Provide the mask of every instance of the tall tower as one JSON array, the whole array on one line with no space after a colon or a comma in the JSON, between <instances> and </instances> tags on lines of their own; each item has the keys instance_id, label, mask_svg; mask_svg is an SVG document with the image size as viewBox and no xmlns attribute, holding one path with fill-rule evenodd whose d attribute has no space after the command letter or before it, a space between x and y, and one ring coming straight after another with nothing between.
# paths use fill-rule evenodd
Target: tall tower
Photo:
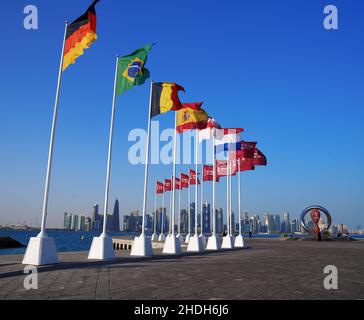
<instances>
[{"instance_id":1,"label":"tall tower","mask_svg":"<svg viewBox=\"0 0 364 320\"><path fill-rule=\"evenodd\" d=\"M110 231L116 231L116 232L120 231L120 225L119 208L119 203L117 198L115 201L115 203L114 208L111 221Z\"/></svg>"}]
</instances>

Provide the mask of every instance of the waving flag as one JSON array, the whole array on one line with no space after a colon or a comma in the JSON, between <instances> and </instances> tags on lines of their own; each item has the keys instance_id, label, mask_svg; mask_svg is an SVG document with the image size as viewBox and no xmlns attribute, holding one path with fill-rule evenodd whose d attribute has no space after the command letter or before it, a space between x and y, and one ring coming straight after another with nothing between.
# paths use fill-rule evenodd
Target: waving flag
<instances>
[{"instance_id":1,"label":"waving flag","mask_svg":"<svg viewBox=\"0 0 364 320\"><path fill-rule=\"evenodd\" d=\"M189 175L182 173L181 174L181 189L186 188L188 188L189 184Z\"/></svg>"},{"instance_id":2,"label":"waving flag","mask_svg":"<svg viewBox=\"0 0 364 320\"><path fill-rule=\"evenodd\" d=\"M266 166L267 164L267 160L265 155L257 148L255 148L254 158L253 161L254 165L258 166L263 165L261 166Z\"/></svg>"},{"instance_id":3,"label":"waving flag","mask_svg":"<svg viewBox=\"0 0 364 320\"><path fill-rule=\"evenodd\" d=\"M206 128L208 120L208 114L204 110L200 108L203 103L184 103L183 108L177 111L177 125L176 129L178 133L181 133L189 130L198 129L200 130Z\"/></svg>"},{"instance_id":4,"label":"waving flag","mask_svg":"<svg viewBox=\"0 0 364 320\"><path fill-rule=\"evenodd\" d=\"M164 190L164 184L161 182L157 181L156 186L156 193L159 194L163 194Z\"/></svg>"},{"instance_id":5,"label":"waving flag","mask_svg":"<svg viewBox=\"0 0 364 320\"><path fill-rule=\"evenodd\" d=\"M213 181L214 167L209 165L204 165L203 168L203 181ZM215 176L216 182L219 182L219 178L216 172Z\"/></svg>"},{"instance_id":6,"label":"waving flag","mask_svg":"<svg viewBox=\"0 0 364 320\"><path fill-rule=\"evenodd\" d=\"M164 184L164 190L167 191L172 191L172 185L171 180L167 179L165 179Z\"/></svg>"},{"instance_id":7,"label":"waving flag","mask_svg":"<svg viewBox=\"0 0 364 320\"><path fill-rule=\"evenodd\" d=\"M221 129L221 127L219 123L214 119L211 117L209 117L208 120L206 129L203 129L199 131L199 143L200 143L204 140L208 140L213 138L214 131L216 131L213 129Z\"/></svg>"},{"instance_id":8,"label":"waving flag","mask_svg":"<svg viewBox=\"0 0 364 320\"><path fill-rule=\"evenodd\" d=\"M150 75L149 70L143 67L147 61L148 55L153 46L154 45L148 45L144 47L139 49L128 55L118 58L118 63L117 86L117 96L132 88L136 86L144 84Z\"/></svg>"},{"instance_id":9,"label":"waving flag","mask_svg":"<svg viewBox=\"0 0 364 320\"><path fill-rule=\"evenodd\" d=\"M180 179L176 177L172 177L172 182L174 179L175 184L174 182L175 188L177 190L181 190L181 183Z\"/></svg>"},{"instance_id":10,"label":"waving flag","mask_svg":"<svg viewBox=\"0 0 364 320\"><path fill-rule=\"evenodd\" d=\"M257 142L253 142L241 141L241 153L243 158L247 158L252 159L254 158L255 149L256 149Z\"/></svg>"},{"instance_id":11,"label":"waving flag","mask_svg":"<svg viewBox=\"0 0 364 320\"><path fill-rule=\"evenodd\" d=\"M217 174L218 178L223 177L228 175L228 162L227 160L216 160L216 166ZM233 176L235 175L237 171L236 162L232 161L230 163L229 161L230 167L230 175Z\"/></svg>"},{"instance_id":12,"label":"waving flag","mask_svg":"<svg viewBox=\"0 0 364 320\"><path fill-rule=\"evenodd\" d=\"M185 91L183 87L175 83L164 82L160 83L153 83L152 92L152 106L151 117L157 116L157 115L165 113L172 110L176 111L182 108L182 104L179 99L178 92L181 91Z\"/></svg>"},{"instance_id":13,"label":"waving flag","mask_svg":"<svg viewBox=\"0 0 364 320\"><path fill-rule=\"evenodd\" d=\"M255 170L253 159L249 158L245 158L242 150L238 150L240 151L229 152L229 161L235 166L237 171L242 171Z\"/></svg>"},{"instance_id":14,"label":"waving flag","mask_svg":"<svg viewBox=\"0 0 364 320\"><path fill-rule=\"evenodd\" d=\"M234 129L217 129L218 136L216 137L215 142L215 153L226 151L240 150L241 148L241 141L240 132L244 131L243 130L242 128L236 128ZM223 135L220 134L223 133Z\"/></svg>"},{"instance_id":15,"label":"waving flag","mask_svg":"<svg viewBox=\"0 0 364 320\"><path fill-rule=\"evenodd\" d=\"M96 41L97 37L96 32L96 27L97 25L96 20L96 15L95 6L100 0L95 0L83 15L78 18L67 27L65 44L64 51L62 71L65 71L70 64L74 64L78 57L84 54L84 50L90 47L92 43Z\"/></svg>"},{"instance_id":16,"label":"waving flag","mask_svg":"<svg viewBox=\"0 0 364 320\"><path fill-rule=\"evenodd\" d=\"M189 184L192 185L196 185L196 171L191 169L190 168ZM197 177L197 184L200 184L200 181Z\"/></svg>"}]
</instances>

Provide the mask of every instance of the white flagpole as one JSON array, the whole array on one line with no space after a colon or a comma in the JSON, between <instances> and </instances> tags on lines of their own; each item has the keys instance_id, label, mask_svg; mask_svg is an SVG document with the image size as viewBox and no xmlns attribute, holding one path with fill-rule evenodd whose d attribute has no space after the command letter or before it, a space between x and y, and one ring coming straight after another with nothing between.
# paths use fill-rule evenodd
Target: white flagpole
<instances>
[{"instance_id":1,"label":"white flagpole","mask_svg":"<svg viewBox=\"0 0 364 320\"><path fill-rule=\"evenodd\" d=\"M142 232L141 236L144 236L145 232L145 221L146 215L147 199L148 179L149 159L150 139L151 121L151 117L152 97L153 81L151 81L150 88L150 100L149 109L148 122L147 141L146 150L145 167L144 188L143 206L142 219Z\"/></svg>"},{"instance_id":2,"label":"white flagpole","mask_svg":"<svg viewBox=\"0 0 364 320\"><path fill-rule=\"evenodd\" d=\"M232 176L231 167L229 173L230 171L229 188L229 197L230 205L229 203L230 213L230 235L231 237L234 233L234 227L232 223L233 223L232 216ZM229 167L231 165L231 161L230 163Z\"/></svg>"},{"instance_id":3,"label":"white flagpole","mask_svg":"<svg viewBox=\"0 0 364 320\"><path fill-rule=\"evenodd\" d=\"M179 193L179 208L178 213L179 211L178 218L178 233L180 236L181 230L180 231L181 222L181 193L182 183L180 178Z\"/></svg>"},{"instance_id":4,"label":"white flagpole","mask_svg":"<svg viewBox=\"0 0 364 320\"><path fill-rule=\"evenodd\" d=\"M157 212L157 190L155 190L155 197L154 212L154 234L156 234L156 226L157 222L156 224Z\"/></svg>"},{"instance_id":5,"label":"white flagpole","mask_svg":"<svg viewBox=\"0 0 364 320\"><path fill-rule=\"evenodd\" d=\"M188 196L188 208L187 206L188 212L188 235L190 235L191 231L191 215L190 211L191 207L190 201L191 203L191 194L190 190L191 192L190 184L191 180L189 176ZM189 174L190 176L190 173Z\"/></svg>"},{"instance_id":6,"label":"white flagpole","mask_svg":"<svg viewBox=\"0 0 364 320\"><path fill-rule=\"evenodd\" d=\"M149 105L148 120L147 139L145 161L144 186L143 204L142 219L142 230L141 235L137 238L135 238L133 244L131 252L131 256L152 256L153 254L151 239L150 237L145 237L145 226L147 205L148 187L148 176L149 162L150 142L151 120L152 104L153 84L153 80L150 83L150 96Z\"/></svg>"},{"instance_id":7,"label":"white flagpole","mask_svg":"<svg viewBox=\"0 0 364 320\"><path fill-rule=\"evenodd\" d=\"M174 238L175 234L174 226L175 224L175 192L176 168L176 156L177 136L177 129L176 131L177 125L177 112L175 112L175 123L174 138L173 165L173 176L172 191L173 191L172 196L172 208L171 213L172 217L171 222L171 234Z\"/></svg>"},{"instance_id":8,"label":"white flagpole","mask_svg":"<svg viewBox=\"0 0 364 320\"><path fill-rule=\"evenodd\" d=\"M48 202L50 182L53 157L53 151L58 112L59 100L63 71L63 66L65 45L68 25L68 21L66 20L60 61L59 68L57 86L54 107L50 139L48 159L43 202L42 216L41 229L36 238L30 238L25 255L21 264L37 265L41 265L55 263L58 261L57 253L54 240L53 238L48 238L46 231L46 222L48 207ZM47 246L43 245L45 241L49 242Z\"/></svg>"},{"instance_id":9,"label":"white flagpole","mask_svg":"<svg viewBox=\"0 0 364 320\"><path fill-rule=\"evenodd\" d=\"M238 201L239 219L239 236L243 235L242 234L241 221L241 181L240 164L240 159L238 162L238 195Z\"/></svg>"},{"instance_id":10,"label":"white flagpole","mask_svg":"<svg viewBox=\"0 0 364 320\"><path fill-rule=\"evenodd\" d=\"M116 59L114 86L111 117L110 121L109 138L108 153L107 164L106 179L104 200L103 223L103 229L102 233L99 238L95 237L92 242L88 257L88 259L97 259L102 260L115 258L114 253L112 240L107 234L107 215L109 196L110 179L111 163L112 154L113 136L115 112L117 84L118 66L118 61L119 57L117 54Z\"/></svg>"},{"instance_id":11,"label":"white flagpole","mask_svg":"<svg viewBox=\"0 0 364 320\"><path fill-rule=\"evenodd\" d=\"M50 181L51 175L53 156L53 151L57 119L60 93L62 80L63 70L64 52L68 23L67 19L65 23L64 37L63 41L61 58L59 68L57 87L54 108L52 124L50 140L48 160L45 187L44 195L42 216L41 231L38 237L47 237L46 230L45 232L46 226L46 221L48 206L48 201Z\"/></svg>"},{"instance_id":12,"label":"white flagpole","mask_svg":"<svg viewBox=\"0 0 364 320\"><path fill-rule=\"evenodd\" d=\"M216 205L215 201L216 195L216 164L215 145L215 129L212 130L214 130L213 135L213 176L213 236L216 236Z\"/></svg>"},{"instance_id":13,"label":"white flagpole","mask_svg":"<svg viewBox=\"0 0 364 320\"><path fill-rule=\"evenodd\" d=\"M227 211L226 215L227 225L227 235L229 235L229 169L228 160L227 162L227 170L226 168L227 172L226 180L227 190L227 200L226 198L227 206Z\"/></svg>"},{"instance_id":14,"label":"white flagpole","mask_svg":"<svg viewBox=\"0 0 364 320\"><path fill-rule=\"evenodd\" d=\"M165 199L165 191L164 189L162 200L162 206L161 221L161 234L164 234L164 215Z\"/></svg>"},{"instance_id":15,"label":"white flagpole","mask_svg":"<svg viewBox=\"0 0 364 320\"><path fill-rule=\"evenodd\" d=\"M170 204L169 208L170 206L169 215L169 226L168 235L172 234L171 233L171 229L172 217L172 195L173 191L170 191L169 204ZM172 190L174 190L173 185L173 177L171 180L172 188Z\"/></svg>"},{"instance_id":16,"label":"white flagpole","mask_svg":"<svg viewBox=\"0 0 364 320\"><path fill-rule=\"evenodd\" d=\"M201 170L202 174L201 189L201 197L200 202L201 200L200 213L200 222L201 226L200 233L202 237L203 235L203 203L204 191L204 187L203 170L203 163L201 164L202 172Z\"/></svg>"},{"instance_id":17,"label":"white flagpole","mask_svg":"<svg viewBox=\"0 0 364 320\"><path fill-rule=\"evenodd\" d=\"M195 176L196 176L195 181L196 182L195 187L195 235L197 238L198 234L198 191L198 147L199 131L200 130L196 129L195 138L196 139L195 142Z\"/></svg>"}]
</instances>

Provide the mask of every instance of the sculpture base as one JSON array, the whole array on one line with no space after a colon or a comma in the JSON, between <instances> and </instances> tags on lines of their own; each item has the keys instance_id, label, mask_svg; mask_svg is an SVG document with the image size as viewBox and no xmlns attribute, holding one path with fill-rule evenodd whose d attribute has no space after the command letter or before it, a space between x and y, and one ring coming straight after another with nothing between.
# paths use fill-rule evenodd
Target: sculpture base
<instances>
[{"instance_id":1,"label":"sculpture base","mask_svg":"<svg viewBox=\"0 0 364 320\"><path fill-rule=\"evenodd\" d=\"M190 237L188 244L187 251L190 252L199 252L203 251L203 244L201 238L197 235L193 235L195 236Z\"/></svg>"},{"instance_id":2,"label":"sculpture base","mask_svg":"<svg viewBox=\"0 0 364 320\"><path fill-rule=\"evenodd\" d=\"M162 242L165 241L166 237L163 233L161 233L158 238L158 241Z\"/></svg>"},{"instance_id":3,"label":"sculpture base","mask_svg":"<svg viewBox=\"0 0 364 320\"><path fill-rule=\"evenodd\" d=\"M172 234L168 236L167 237L163 247L163 253L166 254L177 254L182 252L181 247L180 240L173 234Z\"/></svg>"},{"instance_id":4,"label":"sculpture base","mask_svg":"<svg viewBox=\"0 0 364 320\"><path fill-rule=\"evenodd\" d=\"M134 240L131 251L130 255L133 256L153 256L153 251L152 247L151 238L144 235L140 235L139 237L134 238Z\"/></svg>"},{"instance_id":5,"label":"sculpture base","mask_svg":"<svg viewBox=\"0 0 364 320\"><path fill-rule=\"evenodd\" d=\"M181 235L180 233L175 236L179 239L180 243L183 243L184 239L182 235L182 233Z\"/></svg>"},{"instance_id":6,"label":"sculpture base","mask_svg":"<svg viewBox=\"0 0 364 320\"><path fill-rule=\"evenodd\" d=\"M224 236L223 239L221 247L223 249L230 249L234 248L234 241L233 236L227 235L228 236Z\"/></svg>"},{"instance_id":7,"label":"sculpture base","mask_svg":"<svg viewBox=\"0 0 364 320\"><path fill-rule=\"evenodd\" d=\"M46 235L41 233L36 237L30 238L23 260L21 264L38 266L58 263L57 253L54 239L50 238Z\"/></svg>"},{"instance_id":8,"label":"sculpture base","mask_svg":"<svg viewBox=\"0 0 364 320\"><path fill-rule=\"evenodd\" d=\"M115 258L114 250L113 245L112 238L107 235L108 234L101 234L100 237L94 237L91 246L88 257L89 260L111 260Z\"/></svg>"},{"instance_id":9,"label":"sculpture base","mask_svg":"<svg viewBox=\"0 0 364 320\"><path fill-rule=\"evenodd\" d=\"M185 239L185 243L188 244L191 237L191 235L189 234L187 234Z\"/></svg>"},{"instance_id":10,"label":"sculpture base","mask_svg":"<svg viewBox=\"0 0 364 320\"><path fill-rule=\"evenodd\" d=\"M246 247L245 242L243 236L239 234L240 235L236 236L234 244L234 247L243 248L245 248Z\"/></svg>"},{"instance_id":11,"label":"sculpture base","mask_svg":"<svg viewBox=\"0 0 364 320\"><path fill-rule=\"evenodd\" d=\"M158 241L158 235L155 233L153 233L151 237L151 241Z\"/></svg>"},{"instance_id":12,"label":"sculpture base","mask_svg":"<svg viewBox=\"0 0 364 320\"><path fill-rule=\"evenodd\" d=\"M220 237L216 236L217 235L213 235L209 237L207 243L206 250L221 250L221 241Z\"/></svg>"}]
</instances>

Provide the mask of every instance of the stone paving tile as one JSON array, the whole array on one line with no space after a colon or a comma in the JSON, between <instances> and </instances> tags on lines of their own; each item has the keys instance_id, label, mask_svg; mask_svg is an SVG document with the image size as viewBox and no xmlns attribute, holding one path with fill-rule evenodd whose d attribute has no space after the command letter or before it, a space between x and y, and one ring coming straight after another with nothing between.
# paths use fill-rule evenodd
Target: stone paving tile
<instances>
[{"instance_id":1,"label":"stone paving tile","mask_svg":"<svg viewBox=\"0 0 364 320\"><path fill-rule=\"evenodd\" d=\"M156 250L157 257L149 258L140 258L130 257L127 251L117 252L118 259L112 262L87 262L87 253L60 253L61 264L51 267L47 266L39 268L39 290L25 290L23 286L24 274L22 274L21 256L0 256L0 299L140 299L144 300L153 299L313 299L364 299L364 242L325 242L264 240L254 240L250 242L251 249L176 256L158 256L161 252ZM323 286L323 268L330 263L339 269L339 290L325 290Z\"/></svg>"}]
</instances>

